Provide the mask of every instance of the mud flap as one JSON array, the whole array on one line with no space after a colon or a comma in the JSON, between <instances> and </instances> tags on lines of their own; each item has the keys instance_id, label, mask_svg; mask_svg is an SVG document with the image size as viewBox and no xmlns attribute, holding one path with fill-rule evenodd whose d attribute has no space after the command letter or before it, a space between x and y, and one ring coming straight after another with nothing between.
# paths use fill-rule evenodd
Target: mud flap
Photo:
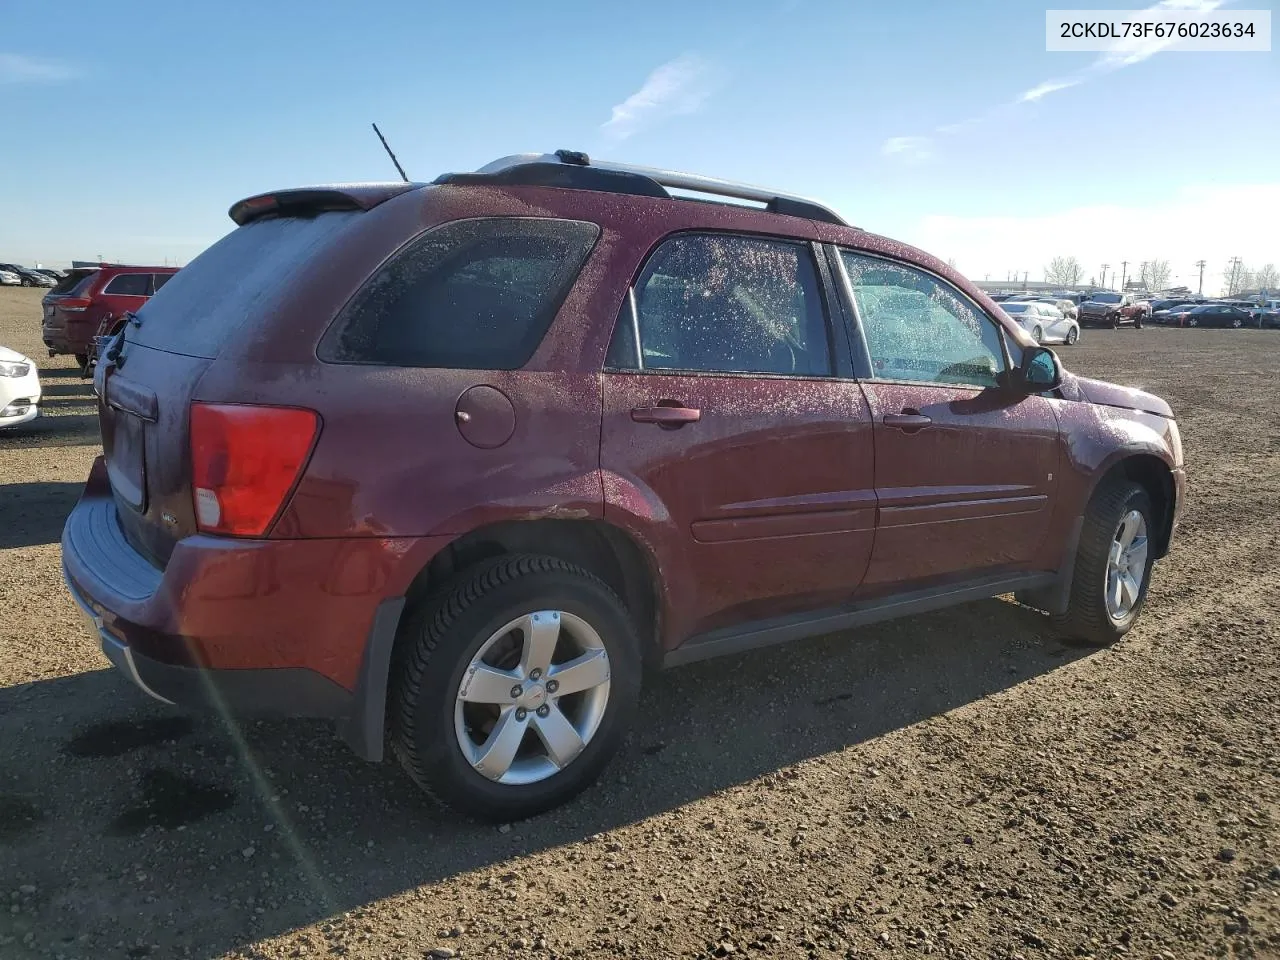
<instances>
[{"instance_id":1,"label":"mud flap","mask_svg":"<svg viewBox=\"0 0 1280 960\"><path fill-rule=\"evenodd\" d=\"M336 721L337 735L362 759L373 762L383 761L385 751L386 701L390 663L400 617L406 602L404 596L383 600L376 609L366 645L350 714Z\"/></svg>"}]
</instances>

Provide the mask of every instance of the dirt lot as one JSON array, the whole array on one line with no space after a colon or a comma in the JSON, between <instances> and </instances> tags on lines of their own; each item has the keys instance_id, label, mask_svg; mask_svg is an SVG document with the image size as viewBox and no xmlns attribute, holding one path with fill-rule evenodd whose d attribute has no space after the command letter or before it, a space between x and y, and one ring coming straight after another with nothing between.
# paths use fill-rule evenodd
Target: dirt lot
<instances>
[{"instance_id":1,"label":"dirt lot","mask_svg":"<svg viewBox=\"0 0 1280 960\"><path fill-rule=\"evenodd\" d=\"M1180 415L1190 474L1190 508L1173 555L1158 566L1146 616L1119 647L1100 652L1063 645L1038 615L1003 600L673 671L648 684L636 734L600 784L565 810L504 829L461 822L427 805L393 765L371 766L351 758L322 723L253 723L238 729L153 706L105 666L60 584L58 534L97 448L96 420L87 387L63 361L45 363L45 417L0 441L0 957L286 957L560 956L784 956L1103 957L1280 956L1280 541L1280 331L1086 331L1081 346L1062 350L1074 370L1156 390ZM40 358L38 291L0 289L0 342Z\"/></svg>"}]
</instances>

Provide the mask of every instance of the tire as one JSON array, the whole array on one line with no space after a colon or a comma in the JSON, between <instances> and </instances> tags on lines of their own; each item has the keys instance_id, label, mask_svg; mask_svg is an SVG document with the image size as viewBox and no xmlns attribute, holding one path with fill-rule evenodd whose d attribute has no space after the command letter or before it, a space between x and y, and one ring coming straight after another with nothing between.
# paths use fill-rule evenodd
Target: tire
<instances>
[{"instance_id":1,"label":"tire","mask_svg":"<svg viewBox=\"0 0 1280 960\"><path fill-rule=\"evenodd\" d=\"M1191 327L1199 327L1199 322L1198 318L1192 317L1186 320L1186 326Z\"/></svg>"},{"instance_id":2,"label":"tire","mask_svg":"<svg viewBox=\"0 0 1280 960\"><path fill-rule=\"evenodd\" d=\"M89 358L88 354L78 353L73 355L79 367L83 369L88 363Z\"/></svg>"},{"instance_id":3,"label":"tire","mask_svg":"<svg viewBox=\"0 0 1280 960\"><path fill-rule=\"evenodd\" d=\"M1125 635L1141 613L1147 594L1154 557L1149 541L1145 540L1145 555L1142 561L1142 578L1131 606L1120 615L1113 613L1106 596L1108 587L1111 552L1126 520L1134 511L1142 516L1147 539L1154 531L1150 498L1141 486L1129 480L1109 481L1096 491L1087 508L1076 557L1067 612L1054 617L1055 626L1066 637L1097 646L1111 645Z\"/></svg>"},{"instance_id":4,"label":"tire","mask_svg":"<svg viewBox=\"0 0 1280 960\"><path fill-rule=\"evenodd\" d=\"M1038 344L1043 343L1043 332L1041 327L1037 326L1032 330L1032 339Z\"/></svg>"},{"instance_id":5,"label":"tire","mask_svg":"<svg viewBox=\"0 0 1280 960\"><path fill-rule=\"evenodd\" d=\"M1111 329L1115 330L1119 328L1120 323L1120 319L1117 314L1117 316L1112 316L1109 321Z\"/></svg>"},{"instance_id":6,"label":"tire","mask_svg":"<svg viewBox=\"0 0 1280 960\"><path fill-rule=\"evenodd\" d=\"M1242 320L1238 317L1233 317L1231 321L1231 327L1234 329L1238 329L1242 327Z\"/></svg>"},{"instance_id":7,"label":"tire","mask_svg":"<svg viewBox=\"0 0 1280 960\"><path fill-rule=\"evenodd\" d=\"M640 687L642 660L636 629L624 605L607 585L583 569L549 557L506 556L463 572L438 592L415 605L402 625L390 680L390 746L412 780L429 795L468 817L500 822L527 818L564 803L593 783L620 745L632 721ZM539 683L532 682L533 672L510 690L532 690L544 706L521 708L504 693L503 706L481 703L463 704L459 695L474 682L473 659L495 644L513 644L521 663L531 646L514 623L541 611L557 611L557 645L573 646L569 628L595 636L605 653L604 705L599 706L599 688L562 698L550 693L554 662ZM497 782L473 764L478 749L470 708L491 711L485 743L495 742L499 727L524 714L514 738L521 751L503 767L516 782ZM541 732L544 708L563 720L584 707L595 725L580 750L557 769ZM524 675L519 664L508 662L505 668ZM540 779L529 780L536 772L555 769ZM464 754L463 737L467 737L473 754Z\"/></svg>"},{"instance_id":8,"label":"tire","mask_svg":"<svg viewBox=\"0 0 1280 960\"><path fill-rule=\"evenodd\" d=\"M1075 345L1079 339L1079 330L1078 326L1073 326L1069 330L1065 341L1066 345Z\"/></svg>"}]
</instances>

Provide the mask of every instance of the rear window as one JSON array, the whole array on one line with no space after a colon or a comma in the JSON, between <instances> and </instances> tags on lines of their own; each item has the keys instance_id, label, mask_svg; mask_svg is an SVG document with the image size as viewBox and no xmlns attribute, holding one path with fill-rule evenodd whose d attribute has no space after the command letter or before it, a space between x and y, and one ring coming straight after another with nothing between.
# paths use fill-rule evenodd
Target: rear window
<instances>
[{"instance_id":1,"label":"rear window","mask_svg":"<svg viewBox=\"0 0 1280 960\"><path fill-rule=\"evenodd\" d=\"M165 281L163 287L137 312L142 324L128 334L128 338L150 348L213 359L247 319L266 316L300 267L334 243L343 229L361 214L350 211L331 211L311 217L263 218L235 229Z\"/></svg>"},{"instance_id":2,"label":"rear window","mask_svg":"<svg viewBox=\"0 0 1280 960\"><path fill-rule=\"evenodd\" d=\"M325 361L465 369L516 369L526 364L541 341L600 231L595 224L557 219L483 218L448 223L424 233L399 253L362 288L322 341L318 356Z\"/></svg>"},{"instance_id":3,"label":"rear window","mask_svg":"<svg viewBox=\"0 0 1280 960\"><path fill-rule=\"evenodd\" d=\"M156 274L152 275L153 283L153 290L158 291L165 285L172 275L173 274Z\"/></svg>"},{"instance_id":4,"label":"rear window","mask_svg":"<svg viewBox=\"0 0 1280 960\"><path fill-rule=\"evenodd\" d=\"M59 295L74 296L83 294L91 285L98 272L96 269L86 271L72 271L62 278L55 287L51 290L49 295Z\"/></svg>"},{"instance_id":5,"label":"rear window","mask_svg":"<svg viewBox=\"0 0 1280 960\"><path fill-rule=\"evenodd\" d=\"M118 275L112 278L103 289L103 293L107 295L130 296L149 296L151 275L147 273L128 273Z\"/></svg>"}]
</instances>

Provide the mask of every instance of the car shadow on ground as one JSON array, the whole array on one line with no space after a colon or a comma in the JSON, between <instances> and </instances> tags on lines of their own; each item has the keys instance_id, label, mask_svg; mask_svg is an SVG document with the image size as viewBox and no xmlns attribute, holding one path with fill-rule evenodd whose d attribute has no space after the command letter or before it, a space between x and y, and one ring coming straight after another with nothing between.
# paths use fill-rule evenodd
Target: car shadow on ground
<instances>
[{"instance_id":1,"label":"car shadow on ground","mask_svg":"<svg viewBox=\"0 0 1280 960\"><path fill-rule=\"evenodd\" d=\"M561 810L504 829L468 822L429 804L393 763L365 764L346 752L325 723L283 721L225 722L215 716L192 718L150 701L111 670L0 689L0 839L10 885L30 884L40 891L37 910L13 919L15 937L33 929L54 953L84 935L97 942L154 944L149 955L169 956L181 944L193 958L208 958L413 888L576 841L686 804L977 701L1088 654L1053 638L1045 617L1007 601L991 600L944 612L690 666L648 678L632 736L601 782Z\"/></svg>"},{"instance_id":2,"label":"car shadow on ground","mask_svg":"<svg viewBox=\"0 0 1280 960\"><path fill-rule=\"evenodd\" d=\"M84 484L76 482L30 482L0 485L0 549L41 545L59 542L65 520L84 489Z\"/></svg>"},{"instance_id":3,"label":"car shadow on ground","mask_svg":"<svg viewBox=\"0 0 1280 960\"><path fill-rule=\"evenodd\" d=\"M6 428L0 432L0 449L11 447L38 448L100 444L101 436L97 412L87 412L92 408L86 403L78 403L70 409L85 411L76 413L62 412L60 405L44 411L34 420L20 426Z\"/></svg>"}]
</instances>

